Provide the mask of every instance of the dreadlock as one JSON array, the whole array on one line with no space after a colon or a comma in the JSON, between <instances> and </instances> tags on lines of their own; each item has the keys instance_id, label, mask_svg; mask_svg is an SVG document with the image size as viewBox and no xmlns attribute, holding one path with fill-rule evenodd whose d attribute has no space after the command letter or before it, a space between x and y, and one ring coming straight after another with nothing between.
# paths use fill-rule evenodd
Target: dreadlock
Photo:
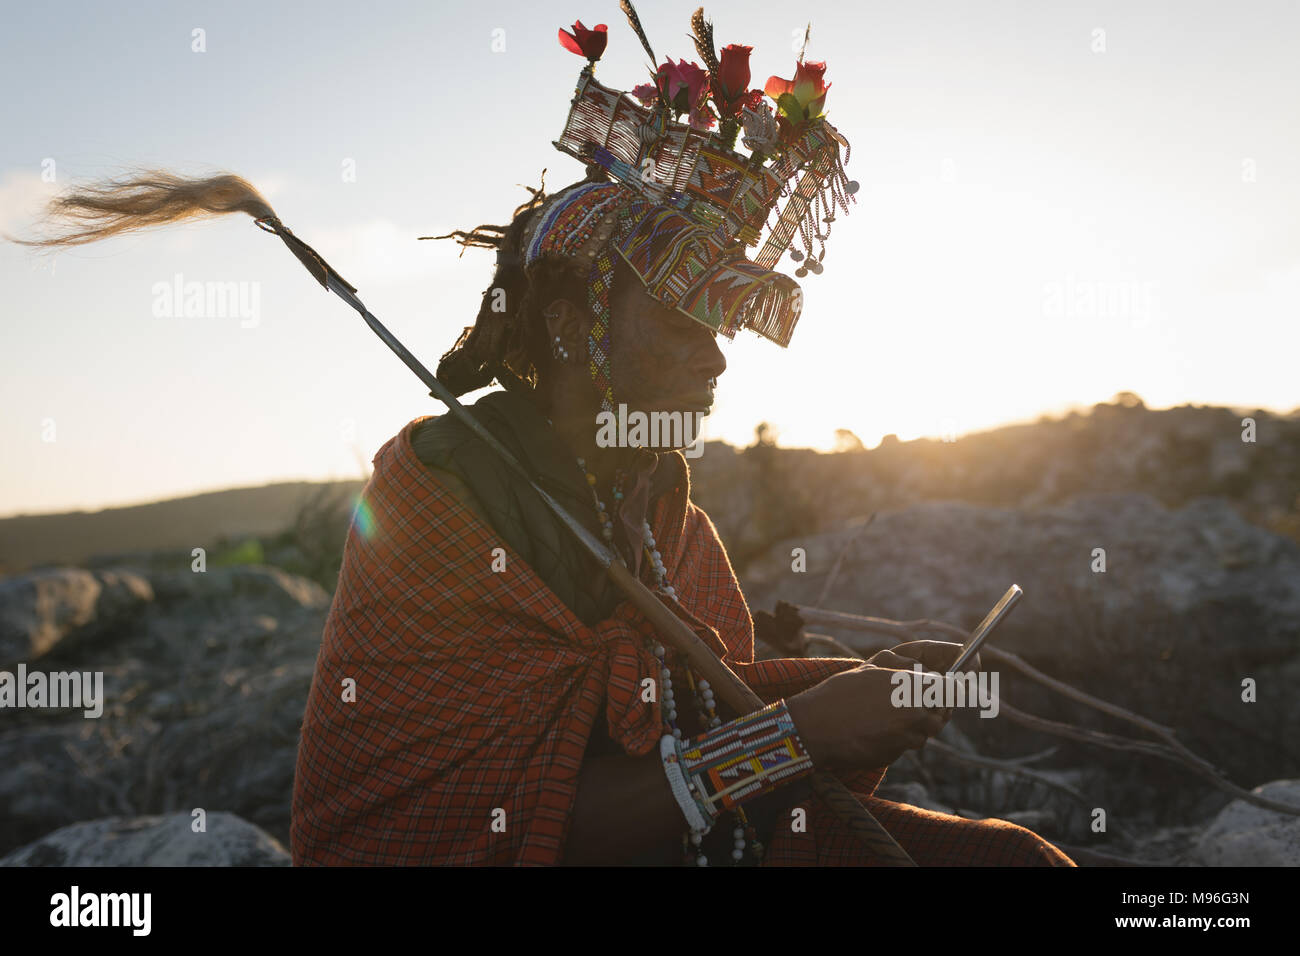
<instances>
[{"instance_id":1,"label":"dreadlock","mask_svg":"<svg viewBox=\"0 0 1300 956\"><path fill-rule=\"evenodd\" d=\"M463 248L476 247L498 249L497 263L491 285L485 290L474 325L465 328L453 346L440 359L436 376L457 395L490 385L494 379L510 390L536 391L540 375L550 368L552 361L542 308L557 298L566 298L585 310L587 277L584 268L566 258L545 254L525 270L520 239L539 208L556 193L545 194L544 170L539 188L526 187L532 196L514 210L509 225L482 224L469 231L459 230L432 239L455 238ZM588 183L608 180L600 166L590 166L586 178L567 187L560 192Z\"/></svg>"}]
</instances>

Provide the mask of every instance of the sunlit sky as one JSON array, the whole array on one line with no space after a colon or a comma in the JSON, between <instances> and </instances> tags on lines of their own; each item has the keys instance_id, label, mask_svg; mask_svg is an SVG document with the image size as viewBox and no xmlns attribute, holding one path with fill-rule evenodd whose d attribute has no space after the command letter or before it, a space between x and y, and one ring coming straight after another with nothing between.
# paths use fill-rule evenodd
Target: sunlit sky
<instances>
[{"instance_id":1,"label":"sunlit sky","mask_svg":"<svg viewBox=\"0 0 1300 956\"><path fill-rule=\"evenodd\" d=\"M823 274L804 279L805 312L787 351L746 332L723 348L729 364L705 435L747 445L759 420L775 423L783 445L831 446L836 428L850 428L865 442L975 431L1136 392L1153 408L1192 402L1289 411L1300 404L1300 56L1300 5L1290 2L1020 2L800 3L753 0L707 4L718 42L753 45L753 85L793 72L798 33L812 20L808 59L828 61L828 117L853 144L848 173L863 184L850 215L836 221ZM472 319L491 276L492 254L415 238L506 219L545 166L552 189L581 178L582 164L554 150L582 60L558 46L557 27L607 22L611 41L596 76L624 90L643 81L645 56L614 1L317 3L6 4L0 46L0 229L21 233L51 190L141 163L193 174L234 170L262 189L285 221L356 285L368 306L430 367ZM281 245L242 216L140 234L48 257L0 242L3 346L0 350L0 514L88 509L270 481L353 477L407 420L443 409L347 306L318 287ZM247 283L258 292L256 324L236 318L156 318L154 284L182 280ZM641 2L641 16L658 55L696 59L686 33L694 3ZM193 29L205 31L206 52L193 52Z\"/></svg>"}]
</instances>

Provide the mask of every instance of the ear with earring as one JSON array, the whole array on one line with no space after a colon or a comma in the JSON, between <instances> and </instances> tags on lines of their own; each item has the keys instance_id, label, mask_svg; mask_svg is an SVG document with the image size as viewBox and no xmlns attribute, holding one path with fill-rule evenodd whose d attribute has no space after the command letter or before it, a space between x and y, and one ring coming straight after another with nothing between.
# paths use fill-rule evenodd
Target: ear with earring
<instances>
[{"instance_id":1,"label":"ear with earring","mask_svg":"<svg viewBox=\"0 0 1300 956\"><path fill-rule=\"evenodd\" d=\"M554 336L551 348L553 358L558 362L563 363L568 363L569 359L569 353L563 346L560 336ZM553 319L557 317L555 313L547 313L545 317Z\"/></svg>"}]
</instances>

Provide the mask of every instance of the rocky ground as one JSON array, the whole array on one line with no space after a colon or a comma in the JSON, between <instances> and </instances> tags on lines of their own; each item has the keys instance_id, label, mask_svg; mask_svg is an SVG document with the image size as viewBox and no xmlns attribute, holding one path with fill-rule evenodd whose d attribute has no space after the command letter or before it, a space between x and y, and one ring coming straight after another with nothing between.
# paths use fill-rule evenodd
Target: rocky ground
<instances>
[{"instance_id":1,"label":"rocky ground","mask_svg":"<svg viewBox=\"0 0 1300 956\"><path fill-rule=\"evenodd\" d=\"M1294 504L1300 481L1300 419L1261 417L1259 444L1242 447L1239 414L1218 408L1148 412L1130 402L1098 407L1094 415L964 438L952 445L918 442L829 456L758 445L743 451L711 447L692 467L696 497L720 526L753 609L772 610L777 600L902 620L929 618L971 628L1013 581L1026 595L993 642L1062 681L1176 730L1178 740L1243 788L1300 806L1300 695L1300 548ZM345 526L335 516L253 550L271 560L287 548L301 576L261 564L188 570L188 554L122 555L0 577L0 670L104 671L106 705L99 720L65 710L0 710L0 856L5 864L74 863L283 864L299 725L330 597L326 588ZM960 713L934 745L893 765L879 795L948 812L1012 819L1062 844L1139 860L1185 865L1300 864L1300 819L1236 800L1176 763L1061 738L1007 719ZM1004 668L1000 698L1020 711L1094 731L1146 738L1129 724L1080 706ZM806 628L867 651L862 633L818 624ZM1018 768L974 766L982 757L1011 762ZM1098 808L1106 813L1106 832L1093 830ZM194 809L204 810L207 829L194 829ZM1254 682L1255 702L1241 699L1246 680Z\"/></svg>"},{"instance_id":2,"label":"rocky ground","mask_svg":"<svg viewBox=\"0 0 1300 956\"><path fill-rule=\"evenodd\" d=\"M1300 757L1292 734L1300 716L1300 545L1247 523L1221 499L1202 498L1170 510L1144 494L1094 494L1046 508L1007 509L932 502L878 515L871 524L787 540L742 575L752 607L771 610L777 600L899 620L932 619L972 629L1012 582L1023 587L1026 596L996 632L993 645L1018 655L1052 677L1177 731L1178 740L1245 788L1300 774ZM1105 809L1110 828L1134 839L1205 822L1231 799L1177 763L1068 740L1013 723L1005 713L989 720L967 711L954 718L960 749L1005 760L1049 752L1027 765L1062 785L1055 789L997 771L972 769L934 752L910 755L891 769L887 784L926 785L939 803L999 816L1022 811L1046 813L1034 828L1072 845L1099 842L1091 829L1094 808ZM1072 701L1004 667L999 669L1001 701L1031 714L1094 731L1152 740L1133 726ZM848 643L861 642L862 632L822 625L808 628ZM791 570L796 547L806 552L807 571ZM1141 853L1146 848L1122 839L1112 852ZM1254 681L1256 700L1243 702L1243 680ZM1100 572L1095 550L1105 549L1106 569Z\"/></svg>"},{"instance_id":3,"label":"rocky ground","mask_svg":"<svg viewBox=\"0 0 1300 956\"><path fill-rule=\"evenodd\" d=\"M317 584L269 567L220 568L201 573L121 567L111 570L49 569L0 580L0 659L8 669L105 671L105 708L98 720L65 710L5 710L0 741L0 852L6 863L99 862L283 863L298 729L329 597ZM749 570L747 588L757 607L776 596L808 604L821 597L828 565L842 552L841 568L822 605L900 618L931 617L971 626L1012 579L1028 594L999 635L999 642L1053 675L1177 729L1182 740L1246 786L1300 773L1285 728L1296 726L1297 611L1300 547L1245 523L1211 500L1171 512L1142 497L1095 496L1037 512L930 504L880 516L870 527L803 539L811 571L791 572L786 544ZM1160 862L1210 865L1250 859L1300 865L1300 820L1233 801L1183 770L1137 754L1112 753L964 712L940 739L960 751L1004 758L1039 755L1025 764L1039 779L964 766L934 751L908 755L891 769L881 796L963 815L1010 818L1064 844ZM1133 732L1005 673L1001 697L1025 711L1098 729ZM1276 800L1300 803L1300 782L1269 783ZM1092 545L1106 545L1111 562L1103 575L1088 570ZM1260 701L1244 705L1238 691L1243 674L1258 681ZM1108 812L1107 834L1089 830L1095 806ZM193 833L190 818L197 807L209 817L207 833Z\"/></svg>"},{"instance_id":4,"label":"rocky ground","mask_svg":"<svg viewBox=\"0 0 1300 956\"><path fill-rule=\"evenodd\" d=\"M131 817L203 810L236 814L287 846L289 811L297 737L329 597L317 584L267 566L185 571L54 569L0 580L0 667L13 671L18 660L39 671L104 671L105 709L98 720L67 710L5 710L0 721L0 854L61 827L105 817Z\"/></svg>"}]
</instances>

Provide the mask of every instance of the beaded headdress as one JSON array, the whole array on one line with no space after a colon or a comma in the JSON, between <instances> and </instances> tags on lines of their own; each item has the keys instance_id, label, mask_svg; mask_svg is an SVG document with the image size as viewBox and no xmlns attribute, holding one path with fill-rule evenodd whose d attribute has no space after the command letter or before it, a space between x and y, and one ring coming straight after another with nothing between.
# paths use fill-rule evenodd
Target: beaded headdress
<instances>
[{"instance_id":1,"label":"beaded headdress","mask_svg":"<svg viewBox=\"0 0 1300 956\"><path fill-rule=\"evenodd\" d=\"M836 207L846 214L859 185L845 177L850 144L825 118L825 63L805 62L801 52L792 81L772 75L762 89L750 89L749 47L731 43L715 54L712 28L700 8L691 17L694 44L706 67L669 58L651 73L651 82L624 93L599 84L593 72L606 47L607 28L603 23L589 30L580 21L558 34L561 46L586 58L556 148L580 160L607 181L587 182L549 198L535 213L522 237L524 269L545 255L560 255L588 268L589 305L595 318L588 344L591 373L607 408L614 407L609 358L609 297L616 255L628 264L650 294L728 338L744 327L786 347L801 313L802 295L797 281L772 269L786 250L799 265L794 275L820 274ZM653 63L657 59L629 0L620 5ZM734 149L741 131L748 156ZM746 247L760 247L753 259L745 258Z\"/></svg>"}]
</instances>

